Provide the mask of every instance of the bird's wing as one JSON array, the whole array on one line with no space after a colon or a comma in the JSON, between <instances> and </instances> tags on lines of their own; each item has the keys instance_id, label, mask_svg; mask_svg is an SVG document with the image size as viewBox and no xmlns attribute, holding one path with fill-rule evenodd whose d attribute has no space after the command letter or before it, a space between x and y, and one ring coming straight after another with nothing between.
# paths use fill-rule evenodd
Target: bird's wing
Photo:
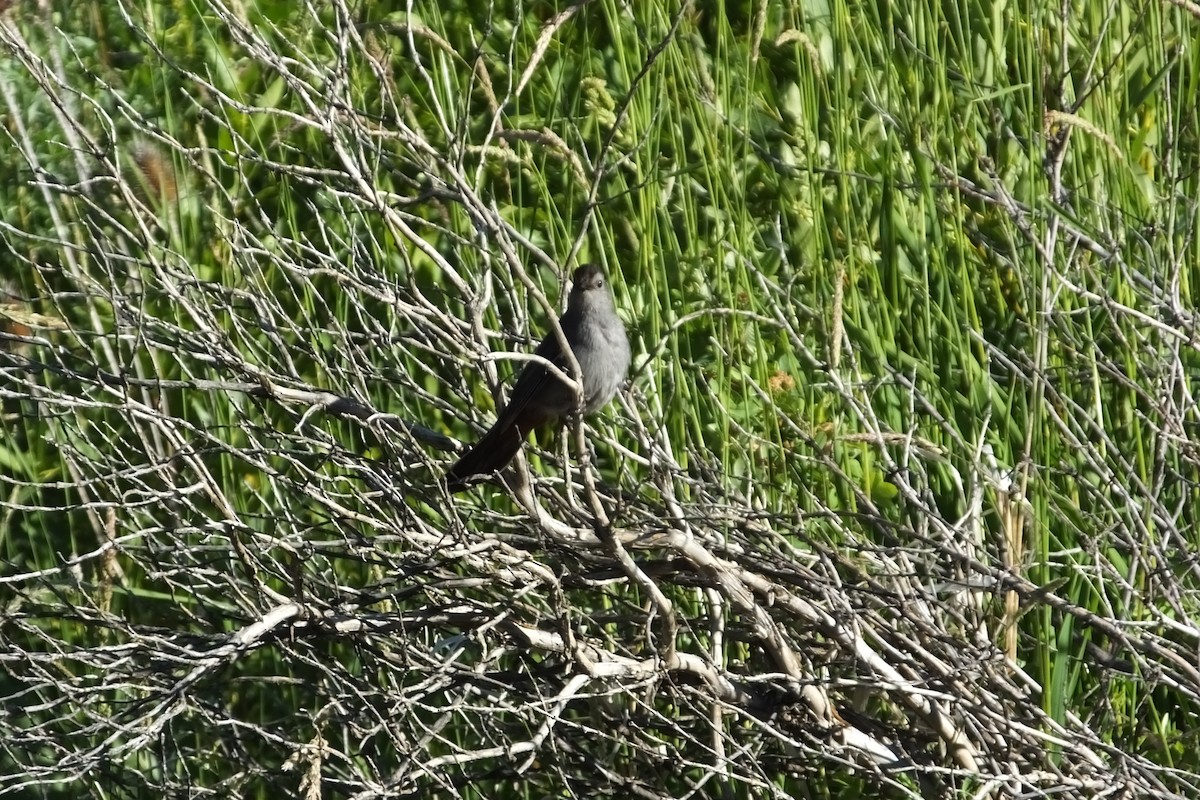
<instances>
[{"instance_id":1,"label":"bird's wing","mask_svg":"<svg viewBox=\"0 0 1200 800\"><path fill-rule=\"evenodd\" d=\"M498 417L498 421L510 422L514 420L526 418L523 433L555 418L566 415L576 403L572 388L537 361L528 361L520 373L510 395L508 402ZM563 371L569 373L569 369L559 344L557 335L552 331L535 349L534 354L545 359Z\"/></svg>"}]
</instances>

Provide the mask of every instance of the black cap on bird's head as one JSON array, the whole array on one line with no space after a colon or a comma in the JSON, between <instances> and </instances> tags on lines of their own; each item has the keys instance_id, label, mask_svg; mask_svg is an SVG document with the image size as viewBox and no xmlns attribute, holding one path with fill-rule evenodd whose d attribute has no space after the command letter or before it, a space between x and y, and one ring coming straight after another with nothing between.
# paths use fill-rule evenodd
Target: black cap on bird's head
<instances>
[{"instance_id":1,"label":"black cap on bird's head","mask_svg":"<svg viewBox=\"0 0 1200 800\"><path fill-rule=\"evenodd\" d=\"M604 288L606 280L603 270L595 264L584 264L576 269L573 275L572 291L578 292Z\"/></svg>"}]
</instances>

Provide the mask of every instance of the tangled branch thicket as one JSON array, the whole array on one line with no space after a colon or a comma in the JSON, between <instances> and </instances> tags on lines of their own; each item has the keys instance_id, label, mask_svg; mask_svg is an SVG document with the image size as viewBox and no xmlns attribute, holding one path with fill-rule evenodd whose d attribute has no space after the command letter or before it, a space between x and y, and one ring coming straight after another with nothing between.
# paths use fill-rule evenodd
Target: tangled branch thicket
<instances>
[{"instance_id":1,"label":"tangled branch thicket","mask_svg":"<svg viewBox=\"0 0 1200 800\"><path fill-rule=\"evenodd\" d=\"M1153 388L1128 364L1100 355L1100 377L1140 396L1130 413L1155 434L1153 483L1143 482L1124 442L1046 366L1046 342L1083 349L1070 314L1045 301L1037 340L1018 346L975 336L993 382L1037 394L1036 428L1073 443L1073 463L1002 463L990 442L1012 436L1006 420L987 420L978 439L961 436L954 414L914 371L881 367L831 315L829 359L812 352L815 327L786 270L761 271L747 254L733 254L755 283L754 306L723 302L636 334L635 379L614 408L518 465L508 488L448 496L438 479L456 444L485 428L506 373L488 353L523 350L557 309L545 284L585 247L619 258L627 231L605 226L604 185L646 146L617 135L628 107L619 102L599 143L509 121L513 101L545 66L549 44L590 9L577 5L545 21L524 61L495 69L413 19L372 33L335 0L308 42L329 58L286 47L288 34L214 2L205 7L264 91L250 100L125 16L188 124L164 125L83 64L70 39L45 21L4 19L0 39L12 65L2 84L26 211L1 222L9 249L0 370L4 438L0 527L6 540L0 637L0 793L28 796L491 796L517 785L528 795L691 796L739 783L748 796L793 796L810 777L887 796L1200 797L1200 770L1164 759L1173 744L1120 741L1112 726L1149 705L1181 708L1180 729L1194 727L1200 682L1192 501L1195 496L1194 320L1171 263L1149 274L1132 267L1138 243L1098 242L1020 204L999 179L988 187L947 164L946 191L1000 211L1048 273L1045 297L1074 296L1098 341L1136 340ZM729 317L793 350L807 377L844 414L840 441L871 455L895 493L884 500L847 469L846 453L773 404L781 387L746 377L744 393L776 411L780 442L731 414L724 454L694 426L663 425L673 389L660 361L687 325ZM577 211L567 252L546 253L527 209L497 201L497 184L524 182L535 168L551 172ZM1086 706L1053 708L1045 681L1022 666L1034 617L1073 655L1062 681L1089 684ZM1048 518L1079 532L1078 548L1045 551L1034 580L1023 536ZM442 92L463 79L493 110L466 123ZM1112 297L1085 272L1098 249L1136 294ZM1032 497L1046 473L1072 473L1074 497ZM645 48L644 78L677 31L681 14ZM878 406L882 382L908 406L902 426ZM734 460L785 465L780 474L733 470ZM397 69L425 94L401 94ZM1116 708L1113 687L1140 698Z\"/></svg>"}]
</instances>

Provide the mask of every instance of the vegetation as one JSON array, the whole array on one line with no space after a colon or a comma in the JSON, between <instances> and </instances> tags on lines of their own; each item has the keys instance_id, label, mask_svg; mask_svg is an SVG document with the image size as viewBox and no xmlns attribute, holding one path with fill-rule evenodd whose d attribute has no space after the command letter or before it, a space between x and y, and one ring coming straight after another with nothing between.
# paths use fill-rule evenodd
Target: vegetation
<instances>
[{"instance_id":1,"label":"vegetation","mask_svg":"<svg viewBox=\"0 0 1200 800\"><path fill-rule=\"evenodd\" d=\"M1186 0L1109 4L729 2L439 3L8 2L0 13L0 233L0 794L25 797L994 797L1200 797L1200 567L1196 309L1200 180L1200 9ZM504 481L452 497L439 481L457 446L484 431L520 354L549 329L571 268L588 260L608 268L635 347L632 384L602 415L538 437Z\"/></svg>"}]
</instances>

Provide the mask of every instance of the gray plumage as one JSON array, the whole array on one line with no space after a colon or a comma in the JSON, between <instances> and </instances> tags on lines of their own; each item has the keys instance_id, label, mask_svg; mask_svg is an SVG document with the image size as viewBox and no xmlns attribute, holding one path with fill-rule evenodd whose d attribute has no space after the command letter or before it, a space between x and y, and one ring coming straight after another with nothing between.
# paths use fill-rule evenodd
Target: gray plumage
<instances>
[{"instance_id":1,"label":"gray plumage","mask_svg":"<svg viewBox=\"0 0 1200 800\"><path fill-rule=\"evenodd\" d=\"M559 325L579 367L582 378L583 398L582 409L585 414L594 413L610 401L626 378L631 356L625 329L616 311L612 295L603 272L598 266L587 264L575 270L566 310L559 320ZM493 473L504 467L515 455L529 432L535 428L561 421L576 409L575 391L537 361L529 361L521 371L509 399L491 429L451 467L447 474L447 486L452 491L460 491L470 485L472 478ZM570 375L570 367L560 347L558 335L552 330L534 352Z\"/></svg>"}]
</instances>

